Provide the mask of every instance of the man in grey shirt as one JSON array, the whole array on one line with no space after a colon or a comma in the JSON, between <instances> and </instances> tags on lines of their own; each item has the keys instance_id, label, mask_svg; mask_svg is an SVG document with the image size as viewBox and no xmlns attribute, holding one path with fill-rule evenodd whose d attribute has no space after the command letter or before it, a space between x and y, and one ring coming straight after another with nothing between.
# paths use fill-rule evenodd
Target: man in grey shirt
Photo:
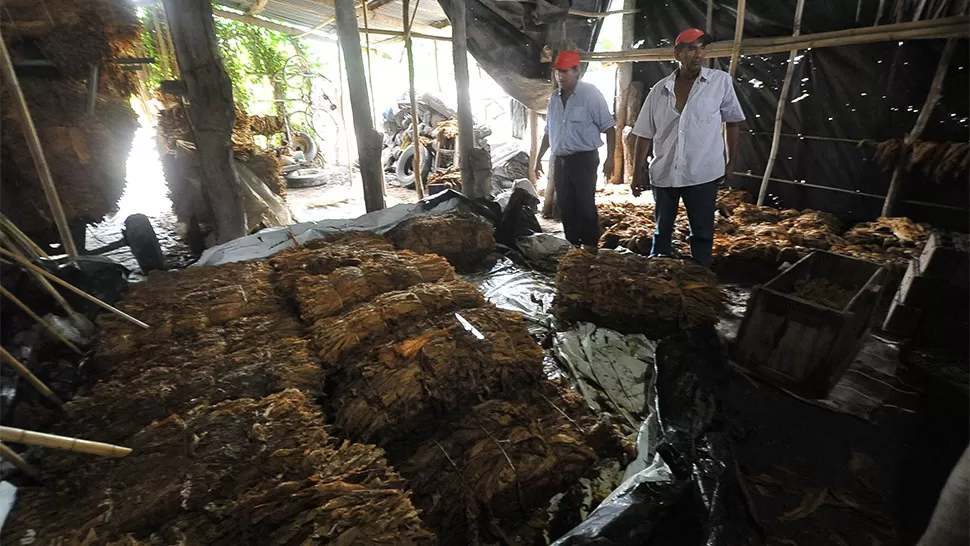
<instances>
[{"instance_id":1,"label":"man in grey shirt","mask_svg":"<svg viewBox=\"0 0 970 546\"><path fill-rule=\"evenodd\" d=\"M551 147L555 162L554 181L557 201L561 214L565 235L568 241L593 253L597 251L600 232L595 196L599 158L597 149L603 145L601 134L606 133L608 154L602 170L607 177L612 172L614 161L615 123L602 93L593 85L580 81L580 55L573 51L563 51L557 57L553 66L560 87L552 94L548 105L545 132L538 155L539 161ZM536 172L538 178L542 171L537 161Z\"/></svg>"}]
</instances>

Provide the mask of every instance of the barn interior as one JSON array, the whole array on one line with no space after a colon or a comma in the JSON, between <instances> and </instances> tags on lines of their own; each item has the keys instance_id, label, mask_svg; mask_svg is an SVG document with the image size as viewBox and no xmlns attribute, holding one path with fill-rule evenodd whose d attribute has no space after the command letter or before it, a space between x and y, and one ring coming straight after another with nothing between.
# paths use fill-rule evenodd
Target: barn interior
<instances>
[{"instance_id":1,"label":"barn interior","mask_svg":"<svg viewBox=\"0 0 970 546\"><path fill-rule=\"evenodd\" d=\"M889 545L966 543L970 518L951 515L967 492L970 407L970 21L967 0L683 0L3 0L0 19L0 543L94 545L324 544L561 545ZM692 260L687 210L680 204L671 255L651 256L657 230L655 197L632 192L637 121L650 88L675 71L674 38L689 27L708 33L705 66L729 74L744 113L737 162L717 188L712 266ZM556 162L539 155L554 78L553 61L561 51L579 51L583 80L602 92L617 126L613 170L599 175L595 196L600 234L596 253L567 242L556 195Z\"/></svg>"}]
</instances>

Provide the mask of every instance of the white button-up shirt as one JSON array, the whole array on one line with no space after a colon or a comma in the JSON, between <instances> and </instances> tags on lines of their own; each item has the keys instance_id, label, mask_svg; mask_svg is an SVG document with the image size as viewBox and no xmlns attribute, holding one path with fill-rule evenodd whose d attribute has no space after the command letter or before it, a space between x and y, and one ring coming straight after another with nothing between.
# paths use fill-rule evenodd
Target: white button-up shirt
<instances>
[{"instance_id":1,"label":"white button-up shirt","mask_svg":"<svg viewBox=\"0 0 970 546\"><path fill-rule=\"evenodd\" d=\"M603 95L596 87L588 83L579 81L572 95L568 98L564 108L561 97L561 89L556 89L551 95L547 110L547 121L545 131L549 138L551 151L555 157L596 150L604 144L600 135L616 125Z\"/></svg>"},{"instance_id":2,"label":"white button-up shirt","mask_svg":"<svg viewBox=\"0 0 970 546\"><path fill-rule=\"evenodd\" d=\"M732 78L726 72L703 67L690 91L683 112L677 112L675 90L676 71L656 84L648 93L633 131L636 136L653 140L653 159L649 167L651 184L658 187L682 187L707 183L724 176L725 166L724 142L722 137L721 122L742 122L745 118L735 92Z\"/></svg>"}]
</instances>

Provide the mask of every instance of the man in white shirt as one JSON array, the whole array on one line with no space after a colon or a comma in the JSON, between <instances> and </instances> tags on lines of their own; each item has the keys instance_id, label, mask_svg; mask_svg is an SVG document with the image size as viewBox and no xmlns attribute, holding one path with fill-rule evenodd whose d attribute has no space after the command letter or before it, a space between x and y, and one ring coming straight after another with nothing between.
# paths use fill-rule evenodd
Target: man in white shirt
<instances>
[{"instance_id":1,"label":"man in white shirt","mask_svg":"<svg viewBox=\"0 0 970 546\"><path fill-rule=\"evenodd\" d=\"M740 138L740 124L745 118L737 98L731 76L725 72L703 67L707 44L714 40L699 29L688 29L678 35L675 42L675 55L680 67L655 85L649 92L633 131L637 140L632 189L635 196L652 187L655 200L655 231L651 256L670 255L673 229L680 199L684 201L691 229L690 244L692 258L706 267L711 266L715 205L718 183L722 178L731 179ZM726 123L728 153L726 163L721 128L722 121ZM647 156L652 158L647 169Z\"/></svg>"},{"instance_id":2,"label":"man in white shirt","mask_svg":"<svg viewBox=\"0 0 970 546\"><path fill-rule=\"evenodd\" d=\"M598 214L595 204L595 193L599 155L597 149L603 145L601 134L605 133L607 138L607 157L602 171L608 176L612 172L614 161L615 121L601 92L593 85L580 81L580 55L573 51L563 51L557 57L553 66L560 87L551 95L548 107L545 133L538 155L540 160L550 146L556 163L554 174L557 203L559 207L567 241L593 253L597 251L600 232ZM538 160L535 174L541 174Z\"/></svg>"}]
</instances>

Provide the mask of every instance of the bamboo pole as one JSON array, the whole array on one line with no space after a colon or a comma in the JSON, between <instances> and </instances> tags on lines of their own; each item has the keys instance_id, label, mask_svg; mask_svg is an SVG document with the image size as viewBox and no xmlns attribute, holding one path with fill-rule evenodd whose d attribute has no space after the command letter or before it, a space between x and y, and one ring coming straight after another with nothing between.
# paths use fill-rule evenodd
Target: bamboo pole
<instances>
[{"instance_id":1,"label":"bamboo pole","mask_svg":"<svg viewBox=\"0 0 970 546\"><path fill-rule=\"evenodd\" d=\"M713 0L707 0L706 18L706 22L705 31L708 35L712 35L713 23ZM706 65L709 67L713 67L714 59L712 58L706 58Z\"/></svg>"},{"instance_id":2,"label":"bamboo pole","mask_svg":"<svg viewBox=\"0 0 970 546\"><path fill-rule=\"evenodd\" d=\"M59 278L36 266L25 259L5 249L0 248L0 253L14 259L23 266L35 272L60 285L81 297L97 305L142 328L149 329L149 325L98 299L90 295L67 282Z\"/></svg>"},{"instance_id":3,"label":"bamboo pole","mask_svg":"<svg viewBox=\"0 0 970 546\"><path fill-rule=\"evenodd\" d=\"M730 61L729 72L733 80L736 74L741 52L746 6L746 0L738 0L735 32Z\"/></svg>"},{"instance_id":4,"label":"bamboo pole","mask_svg":"<svg viewBox=\"0 0 970 546\"><path fill-rule=\"evenodd\" d=\"M421 147L419 127L419 115L416 101L414 75L415 75L409 19L410 11L410 0L403 0L403 17L405 48L407 57L409 77L409 91L411 111L413 158L413 167L415 188L419 199L424 199L424 193L421 164Z\"/></svg>"},{"instance_id":5,"label":"bamboo pole","mask_svg":"<svg viewBox=\"0 0 970 546\"><path fill-rule=\"evenodd\" d=\"M4 348L0 345L0 359L6 362L14 369L16 373L22 377L42 395L50 400L59 408L63 409L63 403L54 393L51 389L47 386L25 366L14 357Z\"/></svg>"},{"instance_id":6,"label":"bamboo pole","mask_svg":"<svg viewBox=\"0 0 970 546\"><path fill-rule=\"evenodd\" d=\"M27 268L42 287L47 290L52 297L70 316L76 313L66 300L42 274L38 273L36 269ZM16 257L23 259L22 255L12 247L10 247L8 242L4 239L0 238L0 248L6 245Z\"/></svg>"},{"instance_id":7,"label":"bamboo pole","mask_svg":"<svg viewBox=\"0 0 970 546\"><path fill-rule=\"evenodd\" d=\"M439 93L443 93L443 87L441 82L440 71L439 52L439 48L436 40L433 44L435 71L437 90Z\"/></svg>"},{"instance_id":8,"label":"bamboo pole","mask_svg":"<svg viewBox=\"0 0 970 546\"><path fill-rule=\"evenodd\" d=\"M771 146L768 160L759 191L757 202L759 206L763 205L767 193L769 182L779 149L784 114L789 95L790 86L794 70L795 58L799 50L792 50L789 55L788 63L777 105ZM793 25L793 37L800 34L801 21L804 8L805 0L797 0Z\"/></svg>"},{"instance_id":9,"label":"bamboo pole","mask_svg":"<svg viewBox=\"0 0 970 546\"><path fill-rule=\"evenodd\" d=\"M741 53L747 55L787 52L797 49L832 47L911 39L931 39L967 36L970 17L962 15L947 18L852 29L804 35L766 38L750 38L742 41ZM580 53L583 60L593 62L622 62L667 61L673 59L673 48L654 48L653 49ZM731 55L733 42L721 41L710 44L707 48L707 57L726 57Z\"/></svg>"},{"instance_id":10,"label":"bamboo pole","mask_svg":"<svg viewBox=\"0 0 970 546\"><path fill-rule=\"evenodd\" d=\"M940 59L928 94L914 126L904 139L899 155L899 160L894 170L882 211L882 216L891 216L894 211L895 206L901 187L901 174L904 168L908 152L919 138L930 118L933 111L942 95L942 87L951 58L957 43L957 39L950 38L945 45Z\"/></svg>"},{"instance_id":11,"label":"bamboo pole","mask_svg":"<svg viewBox=\"0 0 970 546\"><path fill-rule=\"evenodd\" d=\"M122 458L133 452L130 448L104 443L25 430L12 427L0 426L0 441L6 441L64 450L74 452L84 453L114 458Z\"/></svg>"},{"instance_id":12,"label":"bamboo pole","mask_svg":"<svg viewBox=\"0 0 970 546\"><path fill-rule=\"evenodd\" d=\"M16 305L29 316L43 327L54 337L68 346L71 350L80 355L85 354L71 342L58 332L48 323L42 318L30 309L18 298L2 286L0 286L0 295L8 299Z\"/></svg>"},{"instance_id":13,"label":"bamboo pole","mask_svg":"<svg viewBox=\"0 0 970 546\"><path fill-rule=\"evenodd\" d=\"M19 117L28 147L35 163L36 169L62 243L69 259L74 260L78 254L65 213L50 171L42 145L22 91L6 46L0 36L0 65L2 65L2 75L13 96L13 104L17 117Z\"/></svg>"},{"instance_id":14,"label":"bamboo pole","mask_svg":"<svg viewBox=\"0 0 970 546\"><path fill-rule=\"evenodd\" d=\"M373 77L371 55L370 35L367 31L369 30L369 22L368 11L366 6L366 2L360 2L363 6L363 19L365 34L365 42L367 53L367 70L368 82L369 98L372 114L376 116L375 106L374 102Z\"/></svg>"},{"instance_id":15,"label":"bamboo pole","mask_svg":"<svg viewBox=\"0 0 970 546\"><path fill-rule=\"evenodd\" d=\"M16 240L23 246L28 248L32 252L41 257L49 258L48 254L24 233L11 221L5 216L0 213L0 226L4 229Z\"/></svg>"},{"instance_id":16,"label":"bamboo pole","mask_svg":"<svg viewBox=\"0 0 970 546\"><path fill-rule=\"evenodd\" d=\"M568 14L572 16L588 18L603 18L616 15L631 15L639 13L640 9L628 9L624 9L602 12L597 12L578 9L569 9Z\"/></svg>"},{"instance_id":17,"label":"bamboo pole","mask_svg":"<svg viewBox=\"0 0 970 546\"><path fill-rule=\"evenodd\" d=\"M20 455L4 444L0 443L0 457L9 462L26 474L28 476L35 479L39 479L40 474L37 469L25 461Z\"/></svg>"}]
</instances>

